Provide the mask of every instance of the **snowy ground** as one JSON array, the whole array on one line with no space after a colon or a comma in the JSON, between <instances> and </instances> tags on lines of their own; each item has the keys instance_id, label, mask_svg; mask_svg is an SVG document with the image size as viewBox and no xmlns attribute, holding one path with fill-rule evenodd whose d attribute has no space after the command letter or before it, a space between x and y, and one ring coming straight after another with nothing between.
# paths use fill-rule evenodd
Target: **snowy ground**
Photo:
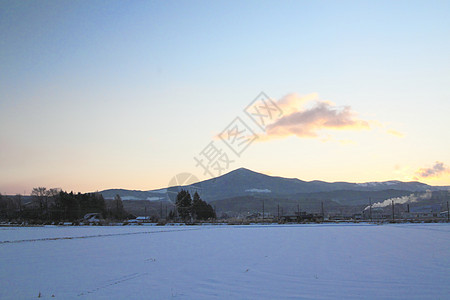
<instances>
[{"instance_id":1,"label":"snowy ground","mask_svg":"<svg viewBox=\"0 0 450 300\"><path fill-rule=\"evenodd\" d=\"M79 299L290 299L450 299L450 224L419 224L361 225L346 225L230 226L98 227L0 228L0 299L35 299L41 293L42 298Z\"/></svg>"}]
</instances>

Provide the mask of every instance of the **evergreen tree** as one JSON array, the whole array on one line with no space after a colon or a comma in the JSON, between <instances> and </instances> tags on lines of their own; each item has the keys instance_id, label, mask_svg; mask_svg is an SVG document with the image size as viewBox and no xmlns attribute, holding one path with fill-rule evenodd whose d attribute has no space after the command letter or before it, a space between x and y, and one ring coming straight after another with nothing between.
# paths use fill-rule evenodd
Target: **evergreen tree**
<instances>
[{"instance_id":1,"label":"evergreen tree","mask_svg":"<svg viewBox=\"0 0 450 300\"><path fill-rule=\"evenodd\" d=\"M195 219L200 220L206 220L210 218L215 218L216 216L214 210L211 205L202 200L197 192L195 192L192 207L192 213Z\"/></svg>"},{"instance_id":2,"label":"evergreen tree","mask_svg":"<svg viewBox=\"0 0 450 300\"><path fill-rule=\"evenodd\" d=\"M193 217L196 219L200 219L201 218L203 202L200 198L199 194L196 191L193 197L192 210Z\"/></svg>"},{"instance_id":3,"label":"evergreen tree","mask_svg":"<svg viewBox=\"0 0 450 300\"><path fill-rule=\"evenodd\" d=\"M176 206L179 216L184 220L191 217L191 209L192 201L191 196L188 191L182 190L177 194L176 202Z\"/></svg>"},{"instance_id":4,"label":"evergreen tree","mask_svg":"<svg viewBox=\"0 0 450 300\"><path fill-rule=\"evenodd\" d=\"M1 193L0 195L0 219L6 219L7 215L7 201L6 197L3 197Z\"/></svg>"}]
</instances>

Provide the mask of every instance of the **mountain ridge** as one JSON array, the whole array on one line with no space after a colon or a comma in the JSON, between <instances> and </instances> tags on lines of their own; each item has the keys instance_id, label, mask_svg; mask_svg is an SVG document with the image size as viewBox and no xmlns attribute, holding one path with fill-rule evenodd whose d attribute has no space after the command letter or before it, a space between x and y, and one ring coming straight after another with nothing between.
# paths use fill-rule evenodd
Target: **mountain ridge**
<instances>
[{"instance_id":1,"label":"mountain ridge","mask_svg":"<svg viewBox=\"0 0 450 300\"><path fill-rule=\"evenodd\" d=\"M308 181L304 181L297 178L286 178L278 176L273 176L260 173L244 168L239 168L220 176L189 185L183 187L187 189L199 191L203 199L209 202L236 197L249 196L255 195L275 198L280 197L289 198L300 194L323 193L338 191L350 191L371 192L389 190L397 190L407 192L423 192L427 190L436 191L449 189L450 187L446 186L433 186L416 181L405 182L394 180L379 182L354 183L341 181L335 182L329 182L318 180ZM145 191L138 190L116 189L110 189L99 192L107 199L112 199L117 193L124 200L170 201L166 193L169 188L172 189L176 187L163 188Z\"/></svg>"}]
</instances>

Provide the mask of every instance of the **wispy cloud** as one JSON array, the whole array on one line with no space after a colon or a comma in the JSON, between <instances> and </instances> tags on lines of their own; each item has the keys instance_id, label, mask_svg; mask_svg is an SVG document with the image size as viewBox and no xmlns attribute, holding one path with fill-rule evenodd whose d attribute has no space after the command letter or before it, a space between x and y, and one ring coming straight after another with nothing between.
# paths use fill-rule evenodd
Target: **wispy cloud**
<instances>
[{"instance_id":1,"label":"wispy cloud","mask_svg":"<svg viewBox=\"0 0 450 300\"><path fill-rule=\"evenodd\" d=\"M386 131L389 135L390 134L397 137L404 137L404 134L395 130L389 129Z\"/></svg>"},{"instance_id":2,"label":"wispy cloud","mask_svg":"<svg viewBox=\"0 0 450 300\"><path fill-rule=\"evenodd\" d=\"M432 167L426 168L421 168L415 172L417 175L423 178L432 177L438 177L446 173L450 173L450 168L446 166L445 166L443 162L436 161L434 165Z\"/></svg>"},{"instance_id":3,"label":"wispy cloud","mask_svg":"<svg viewBox=\"0 0 450 300\"><path fill-rule=\"evenodd\" d=\"M290 94L277 101L277 105L283 110L283 116L266 126L266 133L261 140L265 140L290 136L296 136L302 138L321 138L320 131L325 129L340 130L355 130L370 129L370 122L359 118L357 113L353 111L350 106L340 106L328 101L319 100L317 94L311 94L304 96L300 96L296 94Z\"/></svg>"}]
</instances>

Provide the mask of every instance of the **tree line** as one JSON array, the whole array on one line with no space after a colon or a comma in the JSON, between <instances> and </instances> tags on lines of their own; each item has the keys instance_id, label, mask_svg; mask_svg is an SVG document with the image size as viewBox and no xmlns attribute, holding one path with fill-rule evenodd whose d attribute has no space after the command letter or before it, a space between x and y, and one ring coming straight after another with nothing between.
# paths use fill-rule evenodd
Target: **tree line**
<instances>
[{"instance_id":1,"label":"tree line","mask_svg":"<svg viewBox=\"0 0 450 300\"><path fill-rule=\"evenodd\" d=\"M59 189L41 187L33 188L30 196L20 196L22 195L10 196L0 195L0 220L6 221L23 222L34 224L47 224L63 222L74 222L81 221L86 214L91 213L100 213L104 219L119 220L123 220L134 217L125 211L122 200L119 195L115 196L114 200L105 200L100 193L76 193L63 191ZM166 218L166 221L173 221L192 222L198 220L205 220L216 219L216 213L212 206L206 202L202 200L196 191L192 198L190 194L187 190L181 190L177 195L175 206L175 210L171 211Z\"/></svg>"},{"instance_id":2,"label":"tree line","mask_svg":"<svg viewBox=\"0 0 450 300\"><path fill-rule=\"evenodd\" d=\"M125 219L128 215L124 209L122 201L118 195L108 206L103 196L99 193L80 193L66 192L59 189L48 189L44 187L37 187L32 190L30 197L27 197L28 201L24 201L24 197L20 195L12 196L5 196L0 194L0 219L5 220L12 220L33 221L37 223L44 223L47 221L59 222L66 221L76 221L82 219L85 214L90 213L100 213L105 218L120 220Z\"/></svg>"}]
</instances>

